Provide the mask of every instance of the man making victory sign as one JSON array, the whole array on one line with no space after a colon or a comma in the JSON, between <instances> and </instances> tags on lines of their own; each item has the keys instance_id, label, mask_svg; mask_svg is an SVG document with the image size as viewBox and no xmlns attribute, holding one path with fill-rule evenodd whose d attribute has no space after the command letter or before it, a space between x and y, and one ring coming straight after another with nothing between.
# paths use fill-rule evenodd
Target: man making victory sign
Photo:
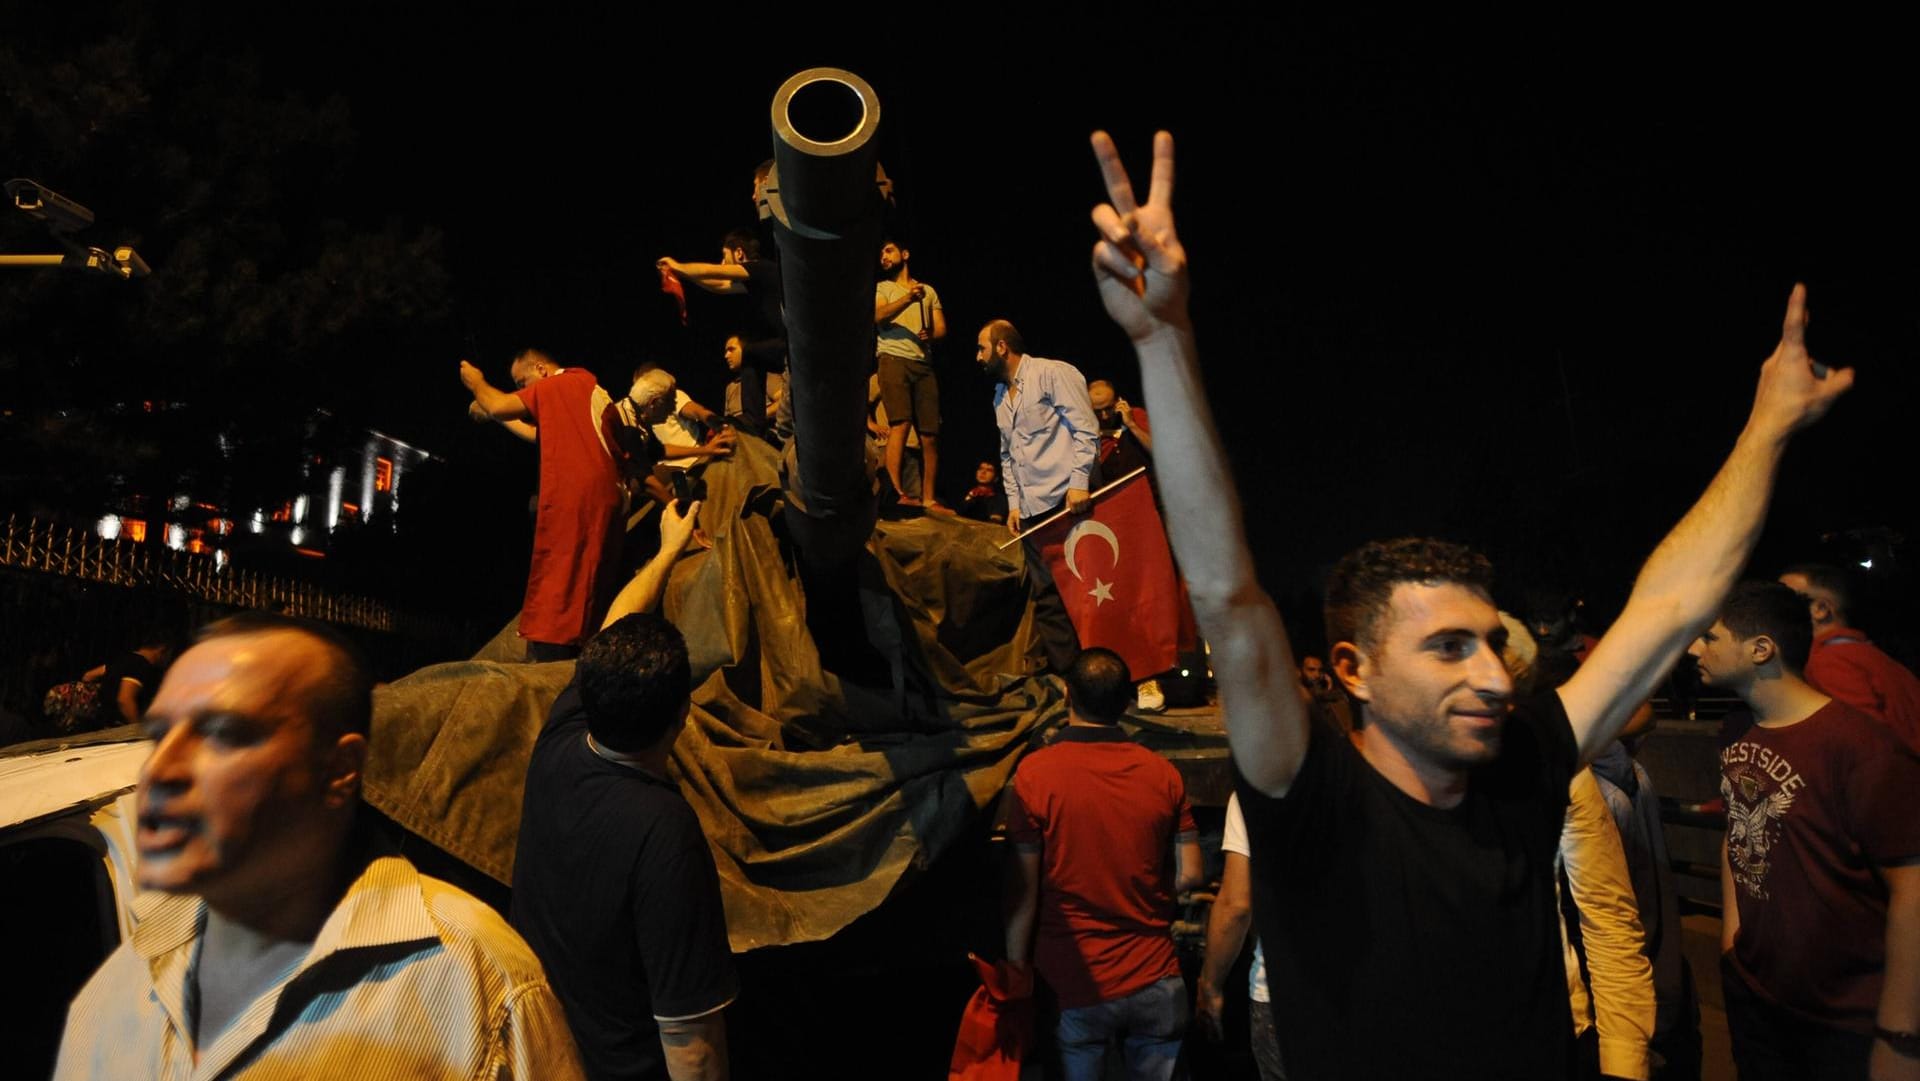
<instances>
[{"instance_id":1,"label":"man making victory sign","mask_svg":"<svg viewBox=\"0 0 1920 1081\"><path fill-rule=\"evenodd\" d=\"M1187 260L1173 224L1174 140L1157 134L1148 197L1138 202L1111 138L1096 132L1092 143L1111 200L1094 211L1093 268L1106 310L1132 340L1139 359L1169 535L1211 653L1252 849L1253 893L1283 1063L1292 1077L1568 1077L1572 1035L1558 935L1553 860L1572 772L1610 742L1694 636L1711 622L1758 539L1779 464L1792 433L1821 417L1854 382L1851 370L1818 371L1805 350L1805 289L1793 289L1779 345L1763 365L1750 419L1706 492L1648 559L1621 615L1574 677L1556 691L1519 703L1499 652L1506 636L1491 597L1491 569L1484 557L1452 543L1418 538L1369 543L1342 559L1329 580L1325 608L1332 669L1363 715L1358 741L1311 725L1281 618L1256 578L1225 453L1212 422L1187 306ZM1889 1027L1911 1032L1920 1017L1882 1018Z\"/></svg>"}]
</instances>

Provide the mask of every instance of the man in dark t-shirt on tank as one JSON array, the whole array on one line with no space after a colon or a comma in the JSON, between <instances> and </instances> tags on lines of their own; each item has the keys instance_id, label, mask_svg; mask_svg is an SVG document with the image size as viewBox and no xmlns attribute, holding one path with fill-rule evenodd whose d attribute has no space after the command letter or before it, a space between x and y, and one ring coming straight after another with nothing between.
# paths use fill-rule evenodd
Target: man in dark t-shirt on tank
<instances>
[{"instance_id":1,"label":"man in dark t-shirt on tank","mask_svg":"<svg viewBox=\"0 0 1920 1081\"><path fill-rule=\"evenodd\" d=\"M745 296L749 303L741 338L744 356L739 373L741 381L740 418L751 431L765 430L766 374L782 372L786 368L787 342L784 320L784 285L779 261L772 252L763 252L759 238L749 230L734 230L723 237L721 263L687 263L668 257L659 259L657 265L711 293Z\"/></svg>"},{"instance_id":2,"label":"man in dark t-shirt on tank","mask_svg":"<svg viewBox=\"0 0 1920 1081\"><path fill-rule=\"evenodd\" d=\"M1357 739L1312 725L1279 612L1257 582L1225 451L1211 420L1187 308L1188 270L1170 207L1174 171L1172 136L1156 135L1150 194L1138 201L1110 138L1098 132L1093 144L1112 202L1095 209L1094 271L1106 310L1134 343L1154 424L1155 461L1170 539L1210 651L1252 848L1255 919L1264 945L1280 1053L1290 1077L1553 1079L1570 1075L1572 1035L1553 901L1553 856L1572 770L1610 743L1696 633L1709 624L1752 549L1789 436L1822 415L1853 382L1853 372L1815 367L1804 348L1804 290L1793 290L1780 344L1762 366L1751 418L1707 491L1648 560L1621 615L1574 677L1556 691L1514 706L1512 683L1499 657L1505 630L1490 597L1487 561L1453 544L1415 539L1368 545L1344 559L1329 584L1326 611L1333 671L1362 714ZM1436 440L1477 441L1485 426L1436 426ZM1444 441L1417 468L1461 460ZM1638 354L1617 358L1620 378L1636 378Z\"/></svg>"},{"instance_id":3,"label":"man in dark t-shirt on tank","mask_svg":"<svg viewBox=\"0 0 1920 1081\"><path fill-rule=\"evenodd\" d=\"M1735 590L1716 621L1691 648L1703 684L1738 696L1750 709L1730 716L1721 735L1721 784L1729 822L1722 853L1722 982L1735 1061L1743 1079L1920 1076L1920 889L1920 817L1914 813L1920 763L1880 721L1813 688L1803 677L1812 637L1804 600L1785 584L1747 581Z\"/></svg>"}]
</instances>

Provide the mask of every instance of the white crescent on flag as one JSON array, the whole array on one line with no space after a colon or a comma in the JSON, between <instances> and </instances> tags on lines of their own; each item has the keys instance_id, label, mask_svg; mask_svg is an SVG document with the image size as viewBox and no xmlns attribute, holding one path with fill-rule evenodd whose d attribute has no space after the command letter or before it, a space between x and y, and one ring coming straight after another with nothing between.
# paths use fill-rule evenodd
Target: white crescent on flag
<instances>
[{"instance_id":1,"label":"white crescent on flag","mask_svg":"<svg viewBox=\"0 0 1920 1081\"><path fill-rule=\"evenodd\" d=\"M1088 535L1095 536L1105 541L1111 549L1116 567L1119 559L1118 541L1116 536L1110 528L1099 521L1088 519L1075 525L1067 536L1064 547L1064 558L1069 570L1078 579L1085 580L1077 566L1075 552L1078 542Z\"/></svg>"}]
</instances>

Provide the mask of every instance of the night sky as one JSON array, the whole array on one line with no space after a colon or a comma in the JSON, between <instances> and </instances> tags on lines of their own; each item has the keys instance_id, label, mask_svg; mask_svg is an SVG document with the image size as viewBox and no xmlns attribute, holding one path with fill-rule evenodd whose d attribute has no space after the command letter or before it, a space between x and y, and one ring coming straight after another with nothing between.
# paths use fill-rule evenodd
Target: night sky
<instances>
[{"instance_id":1,"label":"night sky","mask_svg":"<svg viewBox=\"0 0 1920 1081\"><path fill-rule=\"evenodd\" d=\"M1317 576L1341 552L1370 537L1429 532L1484 545L1510 582L1550 577L1589 589L1602 610L1619 601L1638 561L1700 490L1737 432L1794 280L1812 288L1814 355L1861 370L1857 392L1793 450L1761 560L1813 555L1822 531L1915 523L1907 413L1919 340L1913 65L1893 62L1886 26L1576 21L1407 23L1383 19L1177 16L1171 22L1073 27L956 6L938 20L864 12L832 28L734 6L686 25L657 8L575 16L549 5L515 17L413 5L237 16L195 33L193 48L257 52L277 88L347 100L359 139L339 202L346 214L442 227L455 304L438 353L370 357L365 419L447 456L450 471L485 486L466 512L487 529L524 530L532 461L517 442L467 424L454 362L470 355L502 383L510 355L533 342L623 388L633 361L659 358L695 396L717 406L728 302L695 296L694 326L680 332L656 291L655 257L715 260L721 233L750 221L749 173L769 152L768 102L784 78L809 65L843 65L868 79L882 99L881 161L895 180L915 274L941 291L952 333L936 352L945 400L944 485L955 488L994 445L989 385L972 367L972 336L987 318L1012 318L1035 353L1067 360L1139 401L1129 348L1103 316L1087 268L1090 207L1103 196L1085 136L1106 126L1140 172L1156 127L1172 129L1180 146L1176 211L1193 264L1195 317L1215 410L1239 478L1264 579L1300 624ZM503 573L503 620L518 585Z\"/></svg>"}]
</instances>

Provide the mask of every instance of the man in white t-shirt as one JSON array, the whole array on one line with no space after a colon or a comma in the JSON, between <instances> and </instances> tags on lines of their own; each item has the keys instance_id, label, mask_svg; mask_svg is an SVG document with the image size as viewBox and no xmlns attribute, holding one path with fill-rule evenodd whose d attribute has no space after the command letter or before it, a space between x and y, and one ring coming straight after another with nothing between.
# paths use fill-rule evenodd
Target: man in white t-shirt
<instances>
[{"instance_id":1,"label":"man in white t-shirt","mask_svg":"<svg viewBox=\"0 0 1920 1081\"><path fill-rule=\"evenodd\" d=\"M1250 878L1250 850L1245 823L1236 794L1229 799L1221 845L1224 862L1221 884L1209 915L1203 965L1196 993L1195 1011L1197 1024L1210 1040L1222 1039L1223 984L1242 948L1252 921ZM1285 1081L1269 999L1263 951L1256 936L1249 978L1249 1027L1252 1052L1262 1081Z\"/></svg>"},{"instance_id":2,"label":"man in white t-shirt","mask_svg":"<svg viewBox=\"0 0 1920 1081\"><path fill-rule=\"evenodd\" d=\"M633 388L626 400L620 403L624 419L631 424L643 418L664 448L662 465L675 470L689 469L713 459L731 456L734 433L727 429L719 416L694 400L655 362L643 362L635 368ZM642 418L633 408L644 397L640 389L642 377L656 369L671 385L672 406L662 417L655 411ZM712 433L703 440L696 426Z\"/></svg>"}]
</instances>

